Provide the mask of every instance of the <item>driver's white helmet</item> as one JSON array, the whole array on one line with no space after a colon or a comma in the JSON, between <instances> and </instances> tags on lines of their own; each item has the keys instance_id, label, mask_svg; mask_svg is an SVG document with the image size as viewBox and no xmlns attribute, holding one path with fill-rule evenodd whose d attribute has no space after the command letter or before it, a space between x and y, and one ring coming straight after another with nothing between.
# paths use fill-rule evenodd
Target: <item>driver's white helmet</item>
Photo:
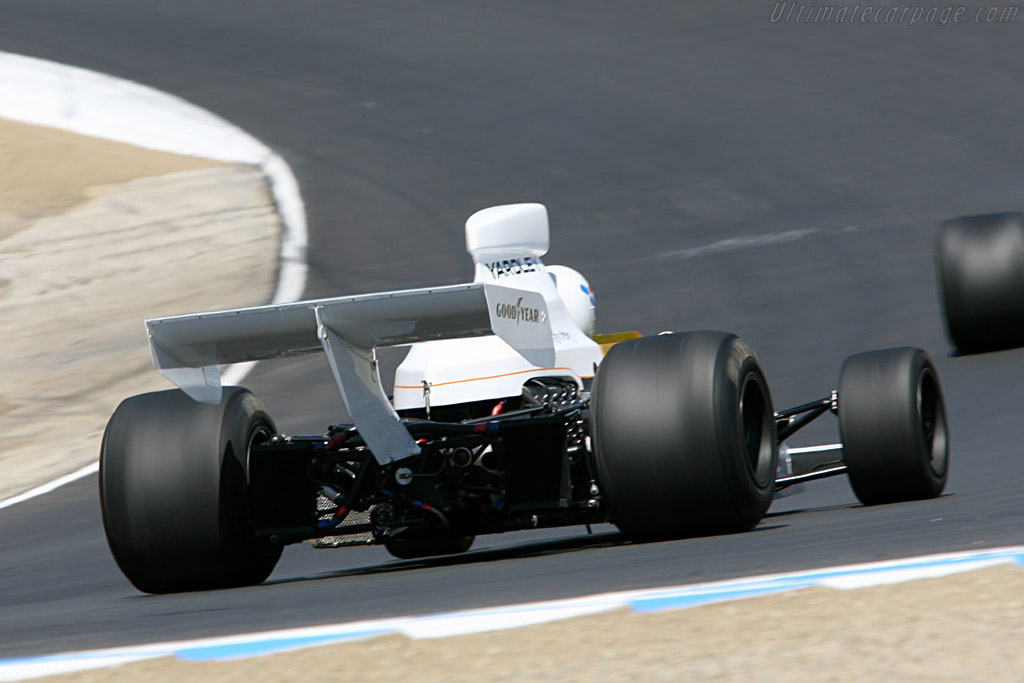
<instances>
[{"instance_id":1,"label":"driver's white helmet","mask_svg":"<svg viewBox=\"0 0 1024 683\"><path fill-rule=\"evenodd\" d=\"M595 300L593 291L585 278L577 271L568 267L555 265L545 267L555 282L557 290L573 321L587 336L593 336L595 324Z\"/></svg>"}]
</instances>

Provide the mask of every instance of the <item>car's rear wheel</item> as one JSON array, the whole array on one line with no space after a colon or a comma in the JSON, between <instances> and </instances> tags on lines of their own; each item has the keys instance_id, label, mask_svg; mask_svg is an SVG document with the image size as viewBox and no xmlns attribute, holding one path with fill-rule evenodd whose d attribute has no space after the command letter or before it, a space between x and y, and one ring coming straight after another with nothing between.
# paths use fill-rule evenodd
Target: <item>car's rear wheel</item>
<instances>
[{"instance_id":1,"label":"car's rear wheel","mask_svg":"<svg viewBox=\"0 0 1024 683\"><path fill-rule=\"evenodd\" d=\"M104 526L112 555L127 578L142 592L157 593L209 589L260 583L269 576L280 556L282 548L257 538L253 528L248 470L249 447L275 434L275 429L261 402L245 388L225 387L220 405L198 404L179 390L143 394L123 400L109 420L103 439L100 462L100 494Z\"/></svg>"},{"instance_id":2,"label":"car's rear wheel","mask_svg":"<svg viewBox=\"0 0 1024 683\"><path fill-rule=\"evenodd\" d=\"M963 353L972 353L1024 345L1024 212L1001 213L961 217L944 223L940 226L937 243L937 267L947 332L953 344Z\"/></svg>"},{"instance_id":3,"label":"car's rear wheel","mask_svg":"<svg viewBox=\"0 0 1024 683\"><path fill-rule=\"evenodd\" d=\"M849 481L858 499L866 505L872 505L937 497L944 489L948 475L949 444L945 409L937 374L926 353L918 348L893 348L858 354L847 358L841 369L838 393L838 416L845 463L848 469Z\"/></svg>"},{"instance_id":4,"label":"car's rear wheel","mask_svg":"<svg viewBox=\"0 0 1024 683\"><path fill-rule=\"evenodd\" d=\"M759 522L772 502L778 450L771 396L762 370L752 349L733 334L703 331L652 336L623 342L611 348L599 368L593 391L592 427L601 494L612 522L628 535L640 538L667 538L751 530Z\"/></svg>"}]
</instances>

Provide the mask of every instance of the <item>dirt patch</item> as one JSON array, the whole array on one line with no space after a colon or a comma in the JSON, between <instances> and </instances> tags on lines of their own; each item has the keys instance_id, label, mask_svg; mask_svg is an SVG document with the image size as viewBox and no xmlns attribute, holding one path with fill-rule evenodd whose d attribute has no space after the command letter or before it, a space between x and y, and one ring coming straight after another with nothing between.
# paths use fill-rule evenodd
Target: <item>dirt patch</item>
<instances>
[{"instance_id":1,"label":"dirt patch","mask_svg":"<svg viewBox=\"0 0 1024 683\"><path fill-rule=\"evenodd\" d=\"M1024 655L1018 644L1024 636L1024 571L1014 566L1001 566L949 577L854 590L815 588L676 611L640 614L623 611L523 628L435 640L414 640L393 636L238 661L194 663L169 658L38 680L115 683L140 680L173 683L177 681L250 682L332 678L356 665L358 680L370 683L390 681L563 681L568 682L627 681L1020 681Z\"/></svg>"},{"instance_id":2,"label":"dirt patch","mask_svg":"<svg viewBox=\"0 0 1024 683\"><path fill-rule=\"evenodd\" d=\"M0 429L9 439L0 456L0 500L96 460L105 422L120 400L135 393L172 387L152 369L143 322L145 318L267 302L276 277L280 225L262 173L254 167L218 164L195 158L149 151L37 127L0 122L0 149L12 157L0 166L0 206L6 207L6 232L0 226L0 356L5 364L0 375Z\"/></svg>"},{"instance_id":3,"label":"dirt patch","mask_svg":"<svg viewBox=\"0 0 1024 683\"><path fill-rule=\"evenodd\" d=\"M41 217L57 215L104 192L110 185L149 176L208 167L219 163L197 158L145 150L129 145L74 134L58 130L0 119L0 240L23 227L29 222Z\"/></svg>"}]
</instances>

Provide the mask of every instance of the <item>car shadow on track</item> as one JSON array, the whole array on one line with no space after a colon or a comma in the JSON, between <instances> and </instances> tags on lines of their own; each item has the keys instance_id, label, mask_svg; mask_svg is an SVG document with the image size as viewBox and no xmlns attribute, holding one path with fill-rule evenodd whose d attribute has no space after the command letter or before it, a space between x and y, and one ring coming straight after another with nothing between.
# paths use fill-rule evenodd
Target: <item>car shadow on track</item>
<instances>
[{"instance_id":1,"label":"car shadow on track","mask_svg":"<svg viewBox=\"0 0 1024 683\"><path fill-rule=\"evenodd\" d=\"M317 573L313 575L298 576L268 580L263 585L278 585L350 577L390 574L423 569L479 565L516 559L525 559L559 555L583 551L637 545L697 541L701 538L644 541L632 539L620 532L611 531L543 541L536 541L498 548L472 550L463 554L408 560L394 560L384 563ZM762 524L747 533L755 534L787 527L787 524Z\"/></svg>"},{"instance_id":2,"label":"car shadow on track","mask_svg":"<svg viewBox=\"0 0 1024 683\"><path fill-rule=\"evenodd\" d=\"M315 580L394 573L425 568L437 568L469 565L555 555L592 549L626 545L634 542L618 532L609 532L545 541L533 542L507 547L470 551L464 554L409 560L397 560L383 564L319 573L314 576L293 577L267 581L264 585L274 585Z\"/></svg>"},{"instance_id":3,"label":"car shadow on track","mask_svg":"<svg viewBox=\"0 0 1024 683\"><path fill-rule=\"evenodd\" d=\"M778 511L770 511L764 516L762 524L766 520L780 520L783 518L795 515L804 515L816 512L822 512L860 508L865 507L859 503L850 504L846 503L834 505L815 505ZM766 527L759 526L758 529Z\"/></svg>"},{"instance_id":4,"label":"car shadow on track","mask_svg":"<svg viewBox=\"0 0 1024 683\"><path fill-rule=\"evenodd\" d=\"M809 515L813 513L824 513L847 510L874 511L884 512L909 506L918 506L931 500L942 500L956 496L957 492L946 491L933 499L911 500L881 505L866 505L860 502L848 502L831 505L810 505L775 511L770 511L764 516L762 524L758 529L771 528L763 526L764 521L771 520L777 521L784 526L783 518L798 515Z\"/></svg>"}]
</instances>

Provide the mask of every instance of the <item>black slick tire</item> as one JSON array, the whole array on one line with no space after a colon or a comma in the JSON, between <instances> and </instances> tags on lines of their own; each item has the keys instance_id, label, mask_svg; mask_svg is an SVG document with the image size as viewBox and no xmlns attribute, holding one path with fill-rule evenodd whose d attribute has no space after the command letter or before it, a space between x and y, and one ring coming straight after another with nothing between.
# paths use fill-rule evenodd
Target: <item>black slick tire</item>
<instances>
[{"instance_id":1,"label":"black slick tire","mask_svg":"<svg viewBox=\"0 0 1024 683\"><path fill-rule=\"evenodd\" d=\"M951 342L961 353L972 353L1024 346L1024 212L1008 212L994 214L967 216L945 222L939 228L937 242L937 269L946 329Z\"/></svg>"},{"instance_id":2,"label":"black slick tire","mask_svg":"<svg viewBox=\"0 0 1024 683\"><path fill-rule=\"evenodd\" d=\"M763 372L753 350L735 335L721 332L699 331L645 337L624 342L612 347L597 371L592 402L592 432L602 500L612 522L630 537L645 539L673 538L744 531L753 528L765 514L773 498L778 449L771 397Z\"/></svg>"},{"instance_id":3,"label":"black slick tire","mask_svg":"<svg viewBox=\"0 0 1024 683\"><path fill-rule=\"evenodd\" d=\"M248 481L248 453L251 445L276 433L274 426L260 401L245 388L225 387L220 405L198 404L178 389L139 395L123 400L109 420L103 439L100 462L100 494L103 522L110 549L121 570L134 586L147 594L222 588L260 583L268 577L280 557L281 547L256 538L253 527Z\"/></svg>"},{"instance_id":4,"label":"black slick tire","mask_svg":"<svg viewBox=\"0 0 1024 683\"><path fill-rule=\"evenodd\" d=\"M944 490L948 476L949 446L945 409L937 374L926 353L918 348L893 348L862 353L849 357L841 368L838 393L839 429L850 483L858 499L866 506L938 497Z\"/></svg>"}]
</instances>

